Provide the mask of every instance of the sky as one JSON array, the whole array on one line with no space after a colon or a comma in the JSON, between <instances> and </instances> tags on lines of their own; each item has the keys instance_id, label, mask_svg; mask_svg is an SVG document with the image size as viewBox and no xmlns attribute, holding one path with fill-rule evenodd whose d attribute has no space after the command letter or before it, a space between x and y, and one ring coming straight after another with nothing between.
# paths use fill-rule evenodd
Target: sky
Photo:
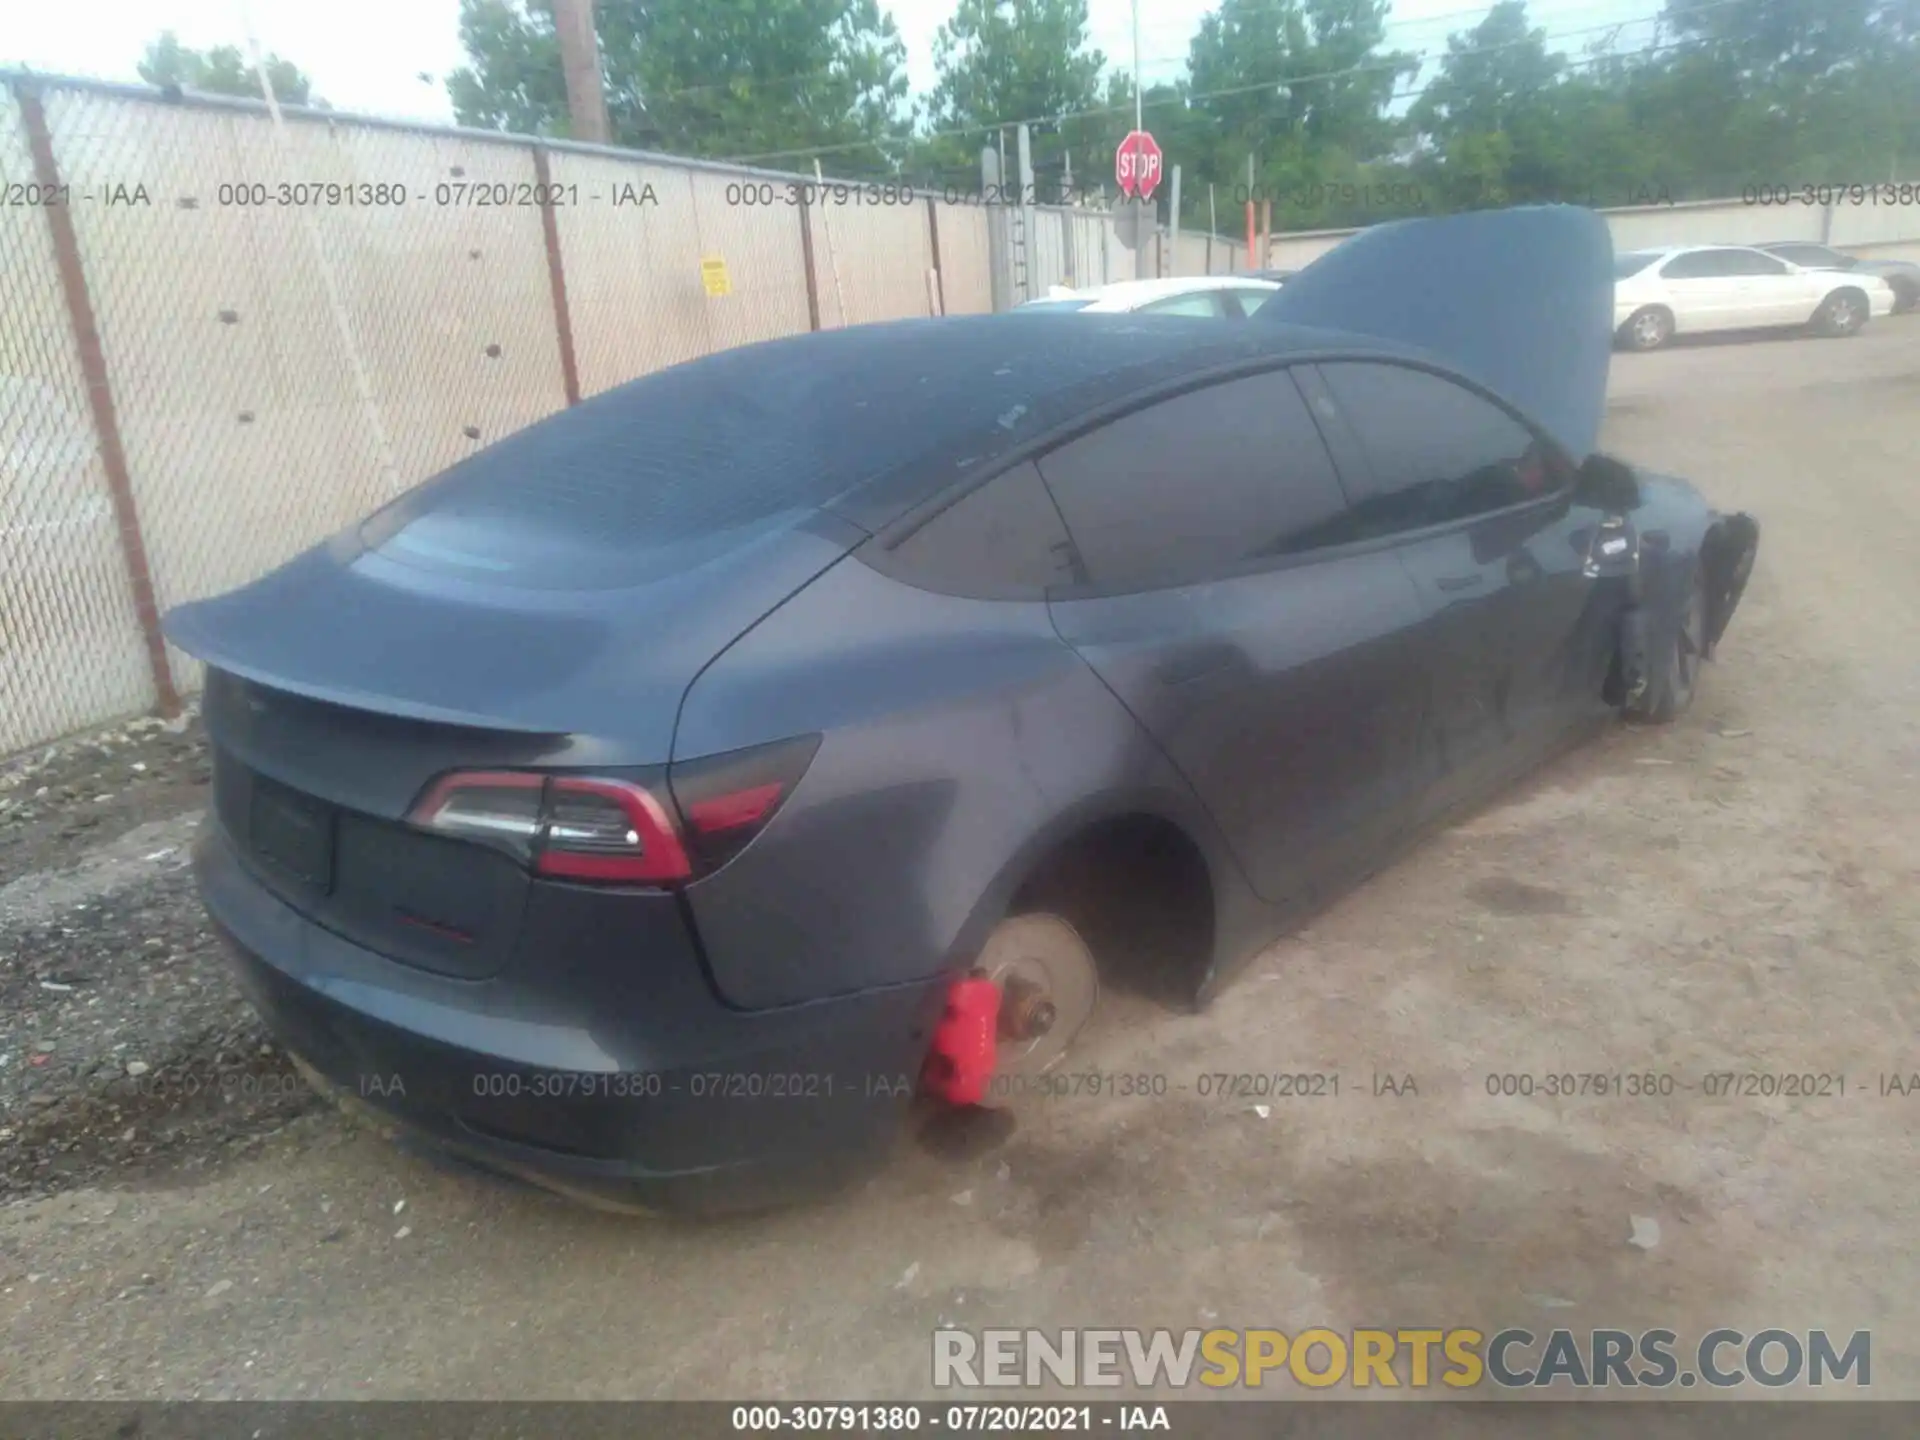
<instances>
[{"instance_id":1,"label":"sky","mask_svg":"<svg viewBox=\"0 0 1920 1440\"><path fill-rule=\"evenodd\" d=\"M147 42L164 29L174 29L183 44L199 50L229 43L243 48L249 23L263 48L297 64L334 109L428 122L452 122L443 77L466 60L458 38L458 0L65 0L51 4L0 0L0 65L27 66L40 71L132 81ZM1533 0L1529 15L1574 54L1619 24L1618 45L1629 49L1648 43L1659 0ZM1216 0L1140 0L1140 69L1144 86L1172 80L1182 72L1189 39ZM1395 0L1389 23L1389 46L1439 55L1449 33L1472 28L1488 8L1466 0ZM880 0L893 15L909 51L909 77L917 94L933 85L935 33L952 12L954 0ZM1129 0L1089 0L1090 40L1113 64L1131 65L1132 36Z\"/></svg>"}]
</instances>

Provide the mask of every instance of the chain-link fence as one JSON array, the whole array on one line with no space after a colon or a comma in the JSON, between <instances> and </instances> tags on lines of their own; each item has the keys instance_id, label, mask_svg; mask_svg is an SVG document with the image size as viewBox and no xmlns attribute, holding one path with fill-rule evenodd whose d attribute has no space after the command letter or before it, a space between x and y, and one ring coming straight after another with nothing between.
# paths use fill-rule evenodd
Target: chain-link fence
<instances>
[{"instance_id":1,"label":"chain-link fence","mask_svg":"<svg viewBox=\"0 0 1920 1440\"><path fill-rule=\"evenodd\" d=\"M1084 286L1134 276L1136 260L1101 212L971 205L915 192L508 137L291 110L277 124L262 104L0 72L0 430L0 754L157 705L165 709L200 682L196 665L162 645L156 617L172 606L247 582L468 453L588 395L713 350L820 328L1007 306L1058 283ZM1182 239L1182 274L1213 268Z\"/></svg>"}]
</instances>

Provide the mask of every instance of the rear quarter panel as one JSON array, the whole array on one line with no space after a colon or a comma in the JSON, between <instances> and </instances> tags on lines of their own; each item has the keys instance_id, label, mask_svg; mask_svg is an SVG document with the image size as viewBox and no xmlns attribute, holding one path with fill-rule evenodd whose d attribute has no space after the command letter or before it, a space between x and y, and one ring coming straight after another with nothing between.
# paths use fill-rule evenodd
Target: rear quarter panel
<instances>
[{"instance_id":1,"label":"rear quarter panel","mask_svg":"<svg viewBox=\"0 0 1920 1440\"><path fill-rule=\"evenodd\" d=\"M968 964L1031 865L1081 824L1139 810L1175 821L1201 846L1214 882L1218 954L1249 943L1265 920L1195 796L1097 677L1055 634L1043 602L966 600L915 589L849 559L833 568L721 655L691 686L673 748L676 762L807 732L825 736L810 768L768 828L728 865L686 891L716 985L729 1004L754 1010L919 979Z\"/></svg>"}]
</instances>

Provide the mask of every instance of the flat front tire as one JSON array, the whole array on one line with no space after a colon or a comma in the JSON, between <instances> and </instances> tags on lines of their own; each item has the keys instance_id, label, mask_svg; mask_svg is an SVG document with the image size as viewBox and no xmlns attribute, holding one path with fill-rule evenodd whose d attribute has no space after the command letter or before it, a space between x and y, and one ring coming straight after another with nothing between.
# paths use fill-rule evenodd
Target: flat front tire
<instances>
[{"instance_id":1,"label":"flat front tire","mask_svg":"<svg viewBox=\"0 0 1920 1440\"><path fill-rule=\"evenodd\" d=\"M1692 704L1697 692L1700 669L1705 660L1708 611L1706 577L1697 564L1688 583L1687 595L1674 630L1658 660L1654 663L1646 690L1628 711L1629 717L1644 723L1667 724L1679 718Z\"/></svg>"}]
</instances>

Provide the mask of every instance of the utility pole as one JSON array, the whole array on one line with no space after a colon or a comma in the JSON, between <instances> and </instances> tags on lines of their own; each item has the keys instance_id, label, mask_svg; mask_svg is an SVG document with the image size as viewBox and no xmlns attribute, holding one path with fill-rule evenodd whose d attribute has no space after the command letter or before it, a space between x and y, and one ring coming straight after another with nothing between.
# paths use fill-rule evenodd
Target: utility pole
<instances>
[{"instance_id":1,"label":"utility pole","mask_svg":"<svg viewBox=\"0 0 1920 1440\"><path fill-rule=\"evenodd\" d=\"M1132 0L1132 42L1133 80L1136 100L1135 131L1143 129L1143 98L1140 73L1139 8L1139 0Z\"/></svg>"},{"instance_id":2,"label":"utility pole","mask_svg":"<svg viewBox=\"0 0 1920 1440\"><path fill-rule=\"evenodd\" d=\"M1179 268L1180 258L1179 243L1181 224L1180 216L1181 196L1181 166L1177 164L1172 167L1170 204L1172 268L1176 273Z\"/></svg>"},{"instance_id":3,"label":"utility pole","mask_svg":"<svg viewBox=\"0 0 1920 1440\"><path fill-rule=\"evenodd\" d=\"M1255 159L1250 151L1247 161L1247 196L1245 212L1245 222L1248 256L1248 268L1253 269L1265 268L1263 263L1255 259L1256 241L1256 215L1254 194Z\"/></svg>"},{"instance_id":4,"label":"utility pole","mask_svg":"<svg viewBox=\"0 0 1920 1440\"><path fill-rule=\"evenodd\" d=\"M554 0L555 21L567 95L572 139L603 144L611 141L593 13L593 0Z\"/></svg>"}]
</instances>

